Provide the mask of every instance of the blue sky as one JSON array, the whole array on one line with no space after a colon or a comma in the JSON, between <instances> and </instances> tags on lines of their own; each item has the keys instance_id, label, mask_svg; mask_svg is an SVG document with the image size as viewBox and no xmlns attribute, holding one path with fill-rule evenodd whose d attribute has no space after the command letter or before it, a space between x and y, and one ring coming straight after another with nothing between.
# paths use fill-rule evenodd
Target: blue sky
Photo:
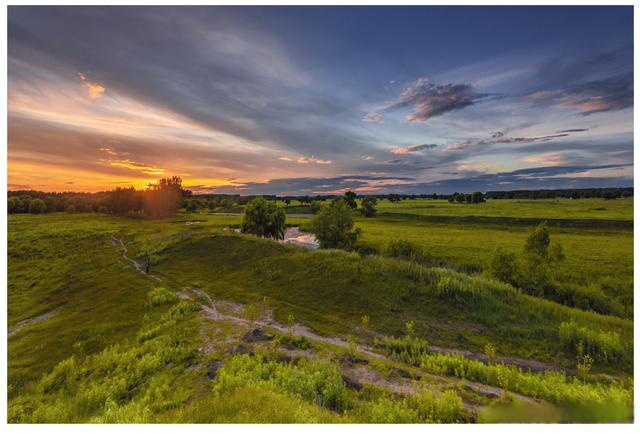
<instances>
[{"instance_id":1,"label":"blue sky","mask_svg":"<svg viewBox=\"0 0 640 434\"><path fill-rule=\"evenodd\" d=\"M193 191L253 194L325 194L353 189L361 193L405 192L418 193L633 185L633 11L631 7L95 7L9 7L9 188L95 191L121 185L141 186L161 176L179 175Z\"/></svg>"}]
</instances>

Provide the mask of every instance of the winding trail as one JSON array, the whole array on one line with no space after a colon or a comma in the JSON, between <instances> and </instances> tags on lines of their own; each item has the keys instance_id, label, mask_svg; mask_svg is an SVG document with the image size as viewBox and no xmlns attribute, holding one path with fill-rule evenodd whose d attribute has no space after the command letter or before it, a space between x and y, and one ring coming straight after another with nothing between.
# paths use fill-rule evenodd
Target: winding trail
<instances>
[{"instance_id":1,"label":"winding trail","mask_svg":"<svg viewBox=\"0 0 640 434\"><path fill-rule=\"evenodd\" d=\"M114 236L111 236L111 241L112 245L120 244L121 255L124 259L130 262L137 271L154 279L161 281L162 279L158 276L154 275L150 273L147 274L144 269L142 264L132 258L128 256L128 250L123 240Z\"/></svg>"},{"instance_id":2,"label":"winding trail","mask_svg":"<svg viewBox=\"0 0 640 434\"><path fill-rule=\"evenodd\" d=\"M60 307L50 311L34 317L23 320L15 324L13 328L8 331L8 337L12 337L19 332L26 326L33 325L49 319L57 314L63 309Z\"/></svg>"},{"instance_id":3,"label":"winding trail","mask_svg":"<svg viewBox=\"0 0 640 434\"><path fill-rule=\"evenodd\" d=\"M265 327L298 337L304 337L308 339L346 349L351 349L352 345L347 341L337 337L331 337L319 335L304 325L296 323L290 327L275 321L270 310L266 310L261 317L253 321L243 318L242 313L245 306L228 301L216 301L206 292L198 288L187 286L178 291L177 295L180 299L193 301L198 304L204 314L210 319L216 321L229 321L234 324L246 327ZM411 380L387 378L379 372L363 367L348 368L346 372L356 375L359 382L385 388L399 394L415 394L417 389ZM497 357L495 361L516 366L522 369L529 369L533 372L558 371L563 370L556 366L532 360L508 357ZM500 397L507 393L504 389L479 383L463 381L467 388L485 396ZM488 358L484 354L468 351L431 346L430 350L435 353L448 354L459 354L466 358L486 362ZM122 256L133 265L136 270L157 280L162 281L161 277L150 274L146 274L138 262L128 256L128 251L123 240L112 236L112 244L120 244ZM356 345L356 351L374 359L398 362L390 359L386 356L375 351L370 347L362 345ZM508 392L522 402L533 403L538 402L529 397L512 392ZM477 410L477 406L469 404L465 402L465 406L470 410Z\"/></svg>"}]
</instances>

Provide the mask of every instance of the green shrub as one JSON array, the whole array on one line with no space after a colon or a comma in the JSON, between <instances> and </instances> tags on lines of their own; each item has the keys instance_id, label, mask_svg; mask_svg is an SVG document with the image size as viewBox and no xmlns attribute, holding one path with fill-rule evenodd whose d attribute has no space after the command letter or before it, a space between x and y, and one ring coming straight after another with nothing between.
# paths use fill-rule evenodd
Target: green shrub
<instances>
[{"instance_id":1,"label":"green shrub","mask_svg":"<svg viewBox=\"0 0 640 434\"><path fill-rule=\"evenodd\" d=\"M574 321L560 323L558 332L560 340L569 354L574 354L579 356L584 354L592 356L597 361L606 364L619 363L631 357L631 349L626 346L622 341L619 334L613 331L607 332L577 325ZM581 354L577 354L580 347Z\"/></svg>"},{"instance_id":2,"label":"green shrub","mask_svg":"<svg viewBox=\"0 0 640 434\"><path fill-rule=\"evenodd\" d=\"M163 287L156 287L148 292L147 297L148 304L151 306L155 306L172 303L176 301L177 299L175 292L169 290Z\"/></svg>"},{"instance_id":3,"label":"green shrub","mask_svg":"<svg viewBox=\"0 0 640 434\"><path fill-rule=\"evenodd\" d=\"M289 345L302 350L307 350L312 346L310 341L306 337L302 336L297 337L289 334L287 335L283 335L280 339L280 343L285 345Z\"/></svg>"},{"instance_id":4,"label":"green shrub","mask_svg":"<svg viewBox=\"0 0 640 434\"><path fill-rule=\"evenodd\" d=\"M399 259L421 262L424 258L424 253L422 247L405 239L390 240L385 251L386 256L387 256Z\"/></svg>"},{"instance_id":5,"label":"green shrub","mask_svg":"<svg viewBox=\"0 0 640 434\"><path fill-rule=\"evenodd\" d=\"M452 376L495 386L531 397L559 404L578 404L582 405L611 403L632 406L633 402L633 390L614 383L609 385L584 383L561 372L547 372L536 374L524 371L516 367L501 364L487 365L479 361L467 359L459 355L430 354L422 356L421 367L431 373L438 375Z\"/></svg>"},{"instance_id":6,"label":"green shrub","mask_svg":"<svg viewBox=\"0 0 640 434\"><path fill-rule=\"evenodd\" d=\"M402 338L383 337L382 339L375 338L373 346L384 349L384 350L388 356L408 364L419 365L422 356L430 352L429 346L427 341L422 339L416 338L410 336L406 336Z\"/></svg>"},{"instance_id":7,"label":"green shrub","mask_svg":"<svg viewBox=\"0 0 640 434\"><path fill-rule=\"evenodd\" d=\"M237 355L227 360L222 368L218 371L216 383L213 389L219 394L225 394L246 385L263 385L271 387L274 391L283 391L328 409L338 411L342 411L347 405L347 389L337 367L326 362L302 359L298 364L282 364L272 361L267 361L260 356Z\"/></svg>"}]
</instances>

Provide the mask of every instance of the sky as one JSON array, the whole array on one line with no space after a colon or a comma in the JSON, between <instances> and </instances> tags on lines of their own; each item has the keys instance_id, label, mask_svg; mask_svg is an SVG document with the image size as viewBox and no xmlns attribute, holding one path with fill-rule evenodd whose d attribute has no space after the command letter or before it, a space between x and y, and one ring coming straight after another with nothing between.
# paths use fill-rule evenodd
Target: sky
<instances>
[{"instance_id":1,"label":"sky","mask_svg":"<svg viewBox=\"0 0 640 434\"><path fill-rule=\"evenodd\" d=\"M549 188L632 187L633 181L633 7L37 7L9 6L8 19L8 190L99 191L127 185L140 188L161 177L181 175L184 186L198 193L306 195L339 194L350 189L361 194L400 193L438 193Z\"/></svg>"}]
</instances>

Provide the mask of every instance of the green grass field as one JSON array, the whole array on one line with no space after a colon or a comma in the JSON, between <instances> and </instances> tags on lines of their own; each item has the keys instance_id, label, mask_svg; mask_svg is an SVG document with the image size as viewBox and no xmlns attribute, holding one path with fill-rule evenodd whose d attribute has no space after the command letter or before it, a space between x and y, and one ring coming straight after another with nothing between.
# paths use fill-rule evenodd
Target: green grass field
<instances>
[{"instance_id":1,"label":"green grass field","mask_svg":"<svg viewBox=\"0 0 640 434\"><path fill-rule=\"evenodd\" d=\"M551 406L554 410L538 421L629 420L632 399L633 321L586 311L523 294L485 276L376 256L366 256L340 251L310 251L233 232L241 216L196 214L156 221L92 214L61 214L9 216L9 420L15 422L458 422L494 420L501 407L515 400L531 406ZM482 267L497 246L520 251L530 225L499 222L468 224L455 219L436 222L404 215L429 216L426 205L440 201L419 200L379 205L380 217L356 219L364 242L383 250L390 239L406 238L422 246L430 255L448 268ZM560 268L560 278L586 285L607 278L632 282L633 230L605 221L630 219L634 202L623 199L611 201L559 201L568 215L548 213L548 218L587 220L604 219L586 212L591 208L607 208L604 226L551 225L552 239L563 244L567 258ZM510 365L474 365L466 359L425 354L409 361L367 352L378 336L405 336L408 321L414 321L415 337L436 346L482 354L487 343L497 346L499 356L542 362L567 371L567 377L524 372ZM290 316L309 329L311 349L286 349L270 343L247 344L257 356L237 356L230 352L250 326L239 320L248 304L273 313L273 321L264 328L285 340ZM505 200L479 205L438 204L448 216L537 217L535 202L518 214L522 202ZM367 358L368 383L349 387L344 377L354 378L354 367L343 361L345 352ZM586 379L576 379L575 341L584 342L596 361ZM194 287L213 299L228 317L211 317L193 296ZM122 254L119 239L128 248L128 257L141 261L150 254L154 278L138 272ZM599 405L611 402L610 411L592 410L587 417L570 405ZM150 298L149 292L159 286L188 300L170 296ZM397 400L387 384L422 392L402 392L403 400ZM297 217L286 223L305 227L310 218ZM483 390L495 386L504 395L490 397ZM220 361L223 366L212 379L209 366ZM371 319L366 328L360 321L364 314ZM397 375L408 371L413 380Z\"/></svg>"}]
</instances>

